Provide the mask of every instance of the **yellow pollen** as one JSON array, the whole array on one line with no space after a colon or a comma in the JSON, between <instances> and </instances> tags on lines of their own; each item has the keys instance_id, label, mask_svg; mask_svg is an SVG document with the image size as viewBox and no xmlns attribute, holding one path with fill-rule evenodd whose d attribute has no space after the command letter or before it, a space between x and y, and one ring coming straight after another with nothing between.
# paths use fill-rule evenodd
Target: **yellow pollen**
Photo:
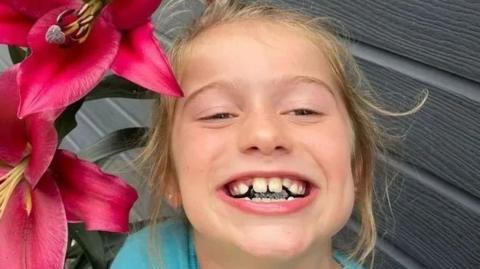
<instances>
[{"instance_id":1,"label":"yellow pollen","mask_svg":"<svg viewBox=\"0 0 480 269\"><path fill-rule=\"evenodd\" d=\"M6 174L0 177L0 218L2 217L9 200L13 192L22 179L28 163L28 158L25 158L16 166L12 169ZM31 207L31 197L30 199L30 209ZM28 210L28 205L27 208Z\"/></svg>"},{"instance_id":2,"label":"yellow pollen","mask_svg":"<svg viewBox=\"0 0 480 269\"><path fill-rule=\"evenodd\" d=\"M32 208L32 200L30 188L29 187L26 191L24 199L25 199L25 208L27 212L28 217L29 216Z\"/></svg>"}]
</instances>

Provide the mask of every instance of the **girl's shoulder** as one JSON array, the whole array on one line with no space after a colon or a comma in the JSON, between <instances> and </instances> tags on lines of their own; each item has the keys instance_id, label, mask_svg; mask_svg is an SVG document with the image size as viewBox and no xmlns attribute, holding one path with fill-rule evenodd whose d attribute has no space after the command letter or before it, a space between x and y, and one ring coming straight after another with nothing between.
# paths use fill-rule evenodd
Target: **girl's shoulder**
<instances>
[{"instance_id":1,"label":"girl's shoulder","mask_svg":"<svg viewBox=\"0 0 480 269\"><path fill-rule=\"evenodd\" d=\"M348 259L344 254L339 251L334 251L334 257L337 262L342 265L343 269L364 269L364 267L353 261Z\"/></svg>"},{"instance_id":2,"label":"girl's shoulder","mask_svg":"<svg viewBox=\"0 0 480 269\"><path fill-rule=\"evenodd\" d=\"M149 228L143 228L143 229L135 233L128 236L123 245L117 254L110 268L115 269L139 268L140 269L148 268L148 238L150 237L150 233Z\"/></svg>"},{"instance_id":3,"label":"girl's shoulder","mask_svg":"<svg viewBox=\"0 0 480 269\"><path fill-rule=\"evenodd\" d=\"M151 227L146 227L128 236L125 242L112 263L111 269L128 269L132 268L143 269L151 269L153 264L157 264L160 259L166 266L166 268L191 268L190 245L188 226L183 220L171 218L156 225L153 230ZM152 236L158 244L159 248L154 248L151 243Z\"/></svg>"}]
</instances>

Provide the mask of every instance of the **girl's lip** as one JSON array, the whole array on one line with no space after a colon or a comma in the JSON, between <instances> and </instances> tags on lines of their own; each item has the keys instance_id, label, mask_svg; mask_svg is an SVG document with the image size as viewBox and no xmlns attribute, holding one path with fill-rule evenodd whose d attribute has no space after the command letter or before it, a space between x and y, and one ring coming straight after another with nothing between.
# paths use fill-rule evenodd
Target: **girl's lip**
<instances>
[{"instance_id":1,"label":"girl's lip","mask_svg":"<svg viewBox=\"0 0 480 269\"><path fill-rule=\"evenodd\" d=\"M303 198L298 198L289 201L273 202L265 203L267 202L261 202L251 201L240 198L234 198L230 196L222 189L217 190L217 194L221 200L225 201L228 204L245 212L250 213L262 215L279 215L288 214L300 211L311 204L316 197L318 193L319 189L315 187L312 187L309 194Z\"/></svg>"}]
</instances>

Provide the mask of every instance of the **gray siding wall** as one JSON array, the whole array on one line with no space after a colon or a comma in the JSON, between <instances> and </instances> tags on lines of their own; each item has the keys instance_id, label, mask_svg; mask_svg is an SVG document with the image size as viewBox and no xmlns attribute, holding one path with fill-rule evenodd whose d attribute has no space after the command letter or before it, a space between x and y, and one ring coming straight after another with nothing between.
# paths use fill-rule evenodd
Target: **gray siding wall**
<instances>
[{"instance_id":1,"label":"gray siding wall","mask_svg":"<svg viewBox=\"0 0 480 269\"><path fill-rule=\"evenodd\" d=\"M405 117L378 117L378 121L388 129L389 133L398 137L397 141L386 155L378 156L379 166L376 176L376 213L379 237L375 268L449 268L480 268L480 7L479 1L430 0L377 1L367 0L345 1L302 0L278 0L274 3L301 9L305 12L318 16L328 16L341 20L351 32L354 42L351 49L375 89L381 103L390 110L403 111L415 105L423 89L428 89L430 93L428 101L418 113ZM67 138L61 146L77 152L114 130L127 127L148 125L151 101L110 99L87 102L77 115L79 125ZM155 16L158 36L166 47L170 46L172 39L182 31L182 27L201 12L202 6L198 0L170 0L164 2ZM138 174L130 163L135 152L123 153L105 165L105 169L123 176L140 190L142 197L132 213L132 220L147 218L147 188L137 180ZM353 217L339 237L349 239L359 226ZM3 46L0 50L0 69L10 65L6 51ZM387 187L389 200L384 192Z\"/></svg>"}]
</instances>

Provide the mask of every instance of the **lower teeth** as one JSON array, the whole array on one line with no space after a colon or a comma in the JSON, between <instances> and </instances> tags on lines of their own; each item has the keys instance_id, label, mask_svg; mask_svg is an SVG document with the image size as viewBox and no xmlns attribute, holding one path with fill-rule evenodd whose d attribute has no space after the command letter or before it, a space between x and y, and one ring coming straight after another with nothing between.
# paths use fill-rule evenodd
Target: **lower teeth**
<instances>
[{"instance_id":1,"label":"lower teeth","mask_svg":"<svg viewBox=\"0 0 480 269\"><path fill-rule=\"evenodd\" d=\"M241 195L230 195L234 198L239 199L249 200L247 201L263 202L267 203L272 202L278 202L296 200L296 199L305 197L305 195L297 195L293 194L285 187L284 186L281 192L270 192L272 191L262 192L258 193L253 190L253 186L250 186L249 190L245 193Z\"/></svg>"},{"instance_id":2,"label":"lower teeth","mask_svg":"<svg viewBox=\"0 0 480 269\"><path fill-rule=\"evenodd\" d=\"M250 199L249 197L244 197L243 199L245 200L259 202L266 202L266 203L270 202L287 201L295 200L297 199L293 197L289 197L286 199L279 199L261 198L254 198Z\"/></svg>"}]
</instances>

